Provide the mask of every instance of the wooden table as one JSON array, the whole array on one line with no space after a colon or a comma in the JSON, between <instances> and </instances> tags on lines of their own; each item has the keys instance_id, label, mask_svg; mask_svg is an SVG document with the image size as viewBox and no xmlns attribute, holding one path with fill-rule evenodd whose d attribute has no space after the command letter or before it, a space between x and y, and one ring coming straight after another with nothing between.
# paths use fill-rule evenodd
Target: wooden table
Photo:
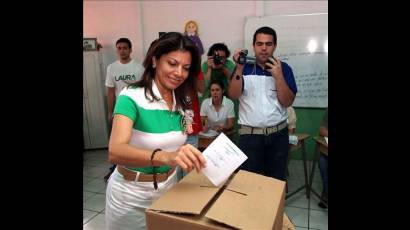
<instances>
[{"instance_id":1,"label":"wooden table","mask_svg":"<svg viewBox=\"0 0 410 230\"><path fill-rule=\"evenodd\" d=\"M202 151L208 147L213 141L214 140L216 139L216 135L215 137L210 137L199 135L198 136L198 149Z\"/></svg>"},{"instance_id":2,"label":"wooden table","mask_svg":"<svg viewBox=\"0 0 410 230\"><path fill-rule=\"evenodd\" d=\"M298 141L297 145L295 145L289 144L289 151L287 163L287 168L289 163L291 152L292 152L298 149L302 149L302 157L304 170L305 184L300 187L291 193L286 195L286 199L290 197L300 191L304 189L305 189L306 196L309 200L310 193L309 192L309 182L307 166L306 148L305 144L305 140L309 138L310 137L308 134L304 133L296 133L291 135L297 136L298 140Z\"/></svg>"},{"instance_id":3,"label":"wooden table","mask_svg":"<svg viewBox=\"0 0 410 230\"><path fill-rule=\"evenodd\" d=\"M218 136L212 137L204 136L199 134L198 137L198 149L201 151L205 150L217 137ZM224 132L224 133L227 137L233 141L233 139L235 132L236 131L232 130L228 132Z\"/></svg>"},{"instance_id":4,"label":"wooden table","mask_svg":"<svg viewBox=\"0 0 410 230\"><path fill-rule=\"evenodd\" d=\"M313 189L312 188L314 173L315 166L318 161L320 154L324 154L324 155L328 156L328 145L325 140L324 137L319 136L314 138L316 142L315 152L312 166L311 171L309 178L310 183L309 186L309 192L311 192L315 195L327 206L327 202L323 200L321 195L319 195L319 193Z\"/></svg>"}]
</instances>

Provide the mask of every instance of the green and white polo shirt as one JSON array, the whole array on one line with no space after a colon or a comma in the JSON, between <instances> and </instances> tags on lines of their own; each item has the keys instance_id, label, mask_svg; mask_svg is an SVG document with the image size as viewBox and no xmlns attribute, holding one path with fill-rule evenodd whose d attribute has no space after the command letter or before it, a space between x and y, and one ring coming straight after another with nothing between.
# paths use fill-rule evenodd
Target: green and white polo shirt
<instances>
[{"instance_id":1,"label":"green and white polo shirt","mask_svg":"<svg viewBox=\"0 0 410 230\"><path fill-rule=\"evenodd\" d=\"M181 111L176 111L176 104L175 95L173 91L173 107L172 112L169 111L166 103L162 98L155 81L153 81L152 88L154 94L161 100L151 102L146 99L144 91L144 88L131 87L125 88L122 90L115 105L114 114L120 114L129 117L133 122L133 127L131 139L129 144L138 148L155 150L154 149L160 148L165 151L175 151L185 143L187 136L183 130L181 124L182 115ZM127 167L128 169L149 174L153 174L153 168L149 166L147 167ZM171 168L168 166L161 166L155 172L160 173L166 172Z\"/></svg>"}]
</instances>

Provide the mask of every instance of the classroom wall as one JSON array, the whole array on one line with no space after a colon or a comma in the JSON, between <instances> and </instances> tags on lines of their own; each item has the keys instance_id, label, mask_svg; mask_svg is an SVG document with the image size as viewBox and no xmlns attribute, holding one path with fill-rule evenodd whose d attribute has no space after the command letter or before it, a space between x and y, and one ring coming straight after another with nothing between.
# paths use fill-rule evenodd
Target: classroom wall
<instances>
[{"instance_id":1,"label":"classroom wall","mask_svg":"<svg viewBox=\"0 0 410 230\"><path fill-rule=\"evenodd\" d=\"M133 44L132 58L142 62L145 54L152 40L158 37L158 32L178 31L183 32L185 23L189 20L195 20L199 25L199 33L206 53L212 44L218 42L224 42L232 52L243 45L245 17L250 17L270 15L328 12L328 1L322 1L117 1L93 1L85 0L84 5L83 16L83 37L96 37L103 47L101 51L103 58L104 76L106 66L116 60L115 47L115 41L120 37L129 37Z\"/></svg>"},{"instance_id":2,"label":"classroom wall","mask_svg":"<svg viewBox=\"0 0 410 230\"><path fill-rule=\"evenodd\" d=\"M132 58L142 62L145 54L151 42L158 37L158 32L178 31L183 32L185 23L189 20L195 20L199 25L199 31L205 53L212 44L218 42L224 42L232 52L244 45L244 25L247 17L274 15L295 14L328 13L328 1L88 1L84 2L83 21L83 37L96 37L103 47L101 51L103 58L103 73L105 77L106 66L117 59L115 51L115 41L120 37L129 37L133 44ZM298 119L296 131L308 133L313 136L317 135L320 122L325 109L295 108ZM314 152L314 142L310 139L307 144L309 156ZM291 158L298 158L301 153L295 153Z\"/></svg>"},{"instance_id":3,"label":"classroom wall","mask_svg":"<svg viewBox=\"0 0 410 230\"><path fill-rule=\"evenodd\" d=\"M105 76L106 67L117 59L115 48L115 42L121 37L128 37L133 44L131 57L141 62L143 61L143 49L141 41L142 39L142 32L139 25L142 25L140 6L140 2L136 1L83 1L83 37L96 37L98 42L104 47L101 50L103 59L104 75Z\"/></svg>"},{"instance_id":4,"label":"classroom wall","mask_svg":"<svg viewBox=\"0 0 410 230\"><path fill-rule=\"evenodd\" d=\"M142 4L144 15L144 40L151 41L157 38L159 31L176 31L183 32L185 24L190 19L195 20L199 26L199 35L203 44L205 54L211 45L218 42L225 42L231 51L243 45L243 30L246 17L255 16L255 2L253 1L198 1L147 1ZM149 45L146 43L145 49L146 51ZM206 55L203 55L203 60L205 59Z\"/></svg>"}]
</instances>

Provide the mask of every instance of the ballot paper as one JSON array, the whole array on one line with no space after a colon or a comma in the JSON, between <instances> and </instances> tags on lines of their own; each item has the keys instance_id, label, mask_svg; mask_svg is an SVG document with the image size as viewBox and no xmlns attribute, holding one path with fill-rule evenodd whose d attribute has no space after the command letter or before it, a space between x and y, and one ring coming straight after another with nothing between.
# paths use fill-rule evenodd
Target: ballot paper
<instances>
[{"instance_id":1,"label":"ballot paper","mask_svg":"<svg viewBox=\"0 0 410 230\"><path fill-rule=\"evenodd\" d=\"M328 143L328 137L324 137L326 142L327 145Z\"/></svg>"},{"instance_id":2,"label":"ballot paper","mask_svg":"<svg viewBox=\"0 0 410 230\"><path fill-rule=\"evenodd\" d=\"M202 153L205 158L207 162L206 167L202 169L202 173L216 186L218 186L226 180L248 157L222 132Z\"/></svg>"}]
</instances>

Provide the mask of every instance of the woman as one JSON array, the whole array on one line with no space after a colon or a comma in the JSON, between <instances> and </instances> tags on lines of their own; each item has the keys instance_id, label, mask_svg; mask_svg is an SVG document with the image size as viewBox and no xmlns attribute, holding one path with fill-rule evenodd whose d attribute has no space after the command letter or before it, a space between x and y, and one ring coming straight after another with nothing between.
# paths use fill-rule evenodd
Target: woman
<instances>
[{"instance_id":1,"label":"woman","mask_svg":"<svg viewBox=\"0 0 410 230\"><path fill-rule=\"evenodd\" d=\"M187 135L183 114L187 107L186 96L191 88L195 86L196 77L200 69L200 62L197 49L191 40L176 32L170 32L160 37L149 50L143 63L145 70L141 80L125 88L120 94L115 106L113 124L109 145L109 160L113 163L118 165L111 177L107 186L105 215L107 229L145 229L145 209L174 185L177 181L175 166L180 166L184 171L188 172L194 169L198 171L205 167L206 162L199 150L189 144L184 145Z\"/></svg>"},{"instance_id":2,"label":"woman","mask_svg":"<svg viewBox=\"0 0 410 230\"><path fill-rule=\"evenodd\" d=\"M223 132L227 134L227 135L232 134L233 130L235 113L234 115L234 106L233 101L224 96L225 92L223 82L216 80L212 80L210 84L210 88L211 98L207 98L202 102L201 109L200 113L203 126L203 131L206 132L210 129L214 130L218 132Z\"/></svg>"}]
</instances>

